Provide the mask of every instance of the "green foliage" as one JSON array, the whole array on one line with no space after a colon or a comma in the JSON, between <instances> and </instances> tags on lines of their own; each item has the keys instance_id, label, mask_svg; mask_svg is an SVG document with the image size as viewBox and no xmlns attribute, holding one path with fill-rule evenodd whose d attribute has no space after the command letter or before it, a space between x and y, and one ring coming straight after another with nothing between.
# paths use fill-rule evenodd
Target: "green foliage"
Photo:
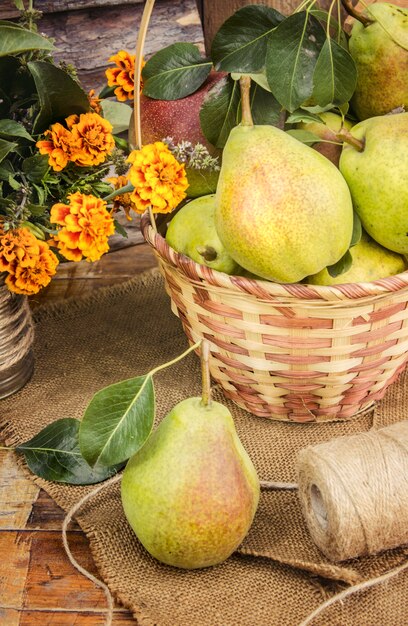
<instances>
[{"instance_id":1,"label":"green foliage","mask_svg":"<svg viewBox=\"0 0 408 626\"><path fill-rule=\"evenodd\" d=\"M30 440L16 447L17 452L22 453L31 471L42 478L52 481L68 483L75 485L84 485L97 483L108 478L117 472L120 466L112 467L98 466L91 468L83 458L79 449L79 441L78 437L80 421L70 418L63 418L48 425Z\"/></svg>"},{"instance_id":2,"label":"green foliage","mask_svg":"<svg viewBox=\"0 0 408 626\"><path fill-rule=\"evenodd\" d=\"M177 43L164 48L151 57L143 68L144 94L152 98L170 100L180 99L194 92L204 83L211 69L212 63L202 58L197 47L189 43Z\"/></svg>"},{"instance_id":3,"label":"green foliage","mask_svg":"<svg viewBox=\"0 0 408 626\"><path fill-rule=\"evenodd\" d=\"M153 425L155 406L153 385L151 376L147 375L120 382L109 386L95 394L85 412L80 429L80 447L82 455L91 466L98 464L109 466L125 461L141 447L148 437Z\"/></svg>"}]
</instances>

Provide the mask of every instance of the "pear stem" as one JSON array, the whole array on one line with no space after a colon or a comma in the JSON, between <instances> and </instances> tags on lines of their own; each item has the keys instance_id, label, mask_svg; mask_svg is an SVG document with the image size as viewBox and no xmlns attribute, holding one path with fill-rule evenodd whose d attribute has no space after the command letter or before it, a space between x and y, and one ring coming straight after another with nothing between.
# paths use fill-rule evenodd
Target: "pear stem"
<instances>
[{"instance_id":1,"label":"pear stem","mask_svg":"<svg viewBox=\"0 0 408 626\"><path fill-rule=\"evenodd\" d=\"M347 129L343 128L337 133L337 136L340 140L349 144L354 147L357 151L362 152L365 147L365 143L352 135Z\"/></svg>"},{"instance_id":2,"label":"pear stem","mask_svg":"<svg viewBox=\"0 0 408 626\"><path fill-rule=\"evenodd\" d=\"M352 4L352 0L341 0L343 6L347 13L362 23L366 27L375 21L366 16L361 12L356 10Z\"/></svg>"},{"instance_id":3,"label":"pear stem","mask_svg":"<svg viewBox=\"0 0 408 626\"><path fill-rule=\"evenodd\" d=\"M201 359L202 386L202 405L207 406L211 403L211 381L209 367L209 342L205 340L202 340L201 345L200 359Z\"/></svg>"},{"instance_id":4,"label":"pear stem","mask_svg":"<svg viewBox=\"0 0 408 626\"><path fill-rule=\"evenodd\" d=\"M250 96L251 78L248 76L241 76L239 82L240 84L241 100L242 116L241 125L246 126L254 126L253 119L251 114L250 101Z\"/></svg>"}]
</instances>

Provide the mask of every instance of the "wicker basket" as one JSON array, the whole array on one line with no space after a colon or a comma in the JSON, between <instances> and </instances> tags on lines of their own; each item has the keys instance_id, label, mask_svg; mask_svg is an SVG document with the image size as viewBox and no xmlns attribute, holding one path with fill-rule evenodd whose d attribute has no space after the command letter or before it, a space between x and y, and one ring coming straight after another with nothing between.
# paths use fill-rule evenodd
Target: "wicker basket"
<instances>
[{"instance_id":1,"label":"wicker basket","mask_svg":"<svg viewBox=\"0 0 408 626\"><path fill-rule=\"evenodd\" d=\"M382 398L387 388L403 369L408 359L408 271L376 282L327 287L292 284L279 284L226 275L198 264L170 248L161 234L153 228L147 213L142 216L141 227L145 239L153 248L165 279L166 289L171 299L173 311L179 316L188 339L192 343L202 338L208 339L211 347L210 366L211 375L222 387L226 396L254 415L285 421L305 422L347 420ZM165 215L157 223L158 231L165 229Z\"/></svg>"}]
</instances>

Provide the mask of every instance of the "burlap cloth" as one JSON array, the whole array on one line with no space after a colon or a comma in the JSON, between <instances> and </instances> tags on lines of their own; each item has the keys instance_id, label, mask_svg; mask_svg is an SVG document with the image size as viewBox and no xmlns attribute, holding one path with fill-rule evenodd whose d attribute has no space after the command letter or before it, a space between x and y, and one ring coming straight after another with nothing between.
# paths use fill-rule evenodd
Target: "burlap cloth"
<instances>
[{"instance_id":1,"label":"burlap cloth","mask_svg":"<svg viewBox=\"0 0 408 626\"><path fill-rule=\"evenodd\" d=\"M139 624L165 626L296 626L324 600L347 585L385 572L406 560L408 549L399 548L375 557L362 558L339 564L330 563L311 542L303 519L296 492L264 490L254 523L240 550L220 566L198 571L184 571L159 564L145 552L128 525L121 508L120 487L116 484L105 489L84 507L77 519L89 538L92 552L100 573L117 599L132 610ZM188 346L179 321L172 313L159 273L155 270L116 287L103 289L84 299L39 308L35 313L36 331L35 352L36 364L34 376L24 389L1 403L3 436L10 444L27 440L48 423L63 416L80 418L93 393L108 384L144 373L179 354ZM253 461L261 479L288 482L296 481L295 461L298 450L306 446L338 436L380 427L406 418L406 378L404 374L389 390L386 397L375 410L348 423L310 424L304 425L274 422L254 417L228 402L216 388L214 396L229 407L235 419L238 433ZM405 571L382 586L365 591L329 608L314 621L314 625L347 626L405 626L408 622L408 575ZM155 376L158 421L180 399L200 394L200 370L198 357L191 353L185 360ZM66 486L35 479L65 510L90 488Z\"/></svg>"}]
</instances>

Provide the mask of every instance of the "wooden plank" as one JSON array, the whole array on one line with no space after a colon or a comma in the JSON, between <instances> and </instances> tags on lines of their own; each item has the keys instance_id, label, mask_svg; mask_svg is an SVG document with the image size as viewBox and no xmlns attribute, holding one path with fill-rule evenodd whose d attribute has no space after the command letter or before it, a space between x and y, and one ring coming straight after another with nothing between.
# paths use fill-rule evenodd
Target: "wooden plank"
<instances>
[{"instance_id":1,"label":"wooden plank","mask_svg":"<svg viewBox=\"0 0 408 626\"><path fill-rule=\"evenodd\" d=\"M105 71L109 64L109 58L119 50L124 49L132 53L135 49L137 35L143 9L142 4L137 4L64 12L45 15L39 25L40 31L55 39L58 50L54 57L74 65L77 69L80 80L86 90L93 88L98 91L106 84ZM172 43L184 41L203 45L203 34L200 20L194 0L160 0L154 7L145 45L145 55L147 56Z\"/></svg>"},{"instance_id":2,"label":"wooden plank","mask_svg":"<svg viewBox=\"0 0 408 626\"><path fill-rule=\"evenodd\" d=\"M106 6L139 4L144 0L36 0L35 5L36 10L42 11L44 13L49 13L82 9ZM16 9L13 0L2 0L0 8L0 19L6 19L18 17L19 13Z\"/></svg>"},{"instance_id":3,"label":"wooden plank","mask_svg":"<svg viewBox=\"0 0 408 626\"><path fill-rule=\"evenodd\" d=\"M57 607L66 610L74 611L101 612L106 609L106 600L104 592L83 576L78 574L76 570L66 557L63 547L60 533L48 531L37 532L28 530L15 532L15 542L30 541L31 556L26 579L24 596L22 608L34 610L41 609L53 610ZM68 531L68 538L69 544L75 558L89 571L98 578L98 573L92 558L87 540L83 533Z\"/></svg>"},{"instance_id":4,"label":"wooden plank","mask_svg":"<svg viewBox=\"0 0 408 626\"><path fill-rule=\"evenodd\" d=\"M84 296L102 286L107 286L125 281L142 272L156 267L157 263L151 248L147 243L119 250L103 256L100 260L94 263L83 261L76 263L61 263L56 274L49 285L38 294L30 298L30 304L33 309L41 303L54 301L73 296Z\"/></svg>"},{"instance_id":5,"label":"wooden plank","mask_svg":"<svg viewBox=\"0 0 408 626\"><path fill-rule=\"evenodd\" d=\"M17 626L18 622L14 613L10 616L10 621L1 620L1 612L9 608L18 607L22 606L24 599L24 589L29 567L32 535L26 533L18 534L18 531L0 531L0 623L10 626Z\"/></svg>"},{"instance_id":6,"label":"wooden plank","mask_svg":"<svg viewBox=\"0 0 408 626\"><path fill-rule=\"evenodd\" d=\"M22 470L17 464L15 453L10 451L0 450L0 529L15 529L24 527L31 513L31 504L36 498L40 490L32 481L28 481Z\"/></svg>"},{"instance_id":7,"label":"wooden plank","mask_svg":"<svg viewBox=\"0 0 408 626\"><path fill-rule=\"evenodd\" d=\"M236 11L244 6L252 4L263 4L274 8L284 14L289 14L300 5L300 0L264 0L262 3L257 0L224 0L220 2L217 0L198 0L199 4L199 10L202 16L203 27L204 32L205 47L208 53L211 48L211 43L217 31L223 22ZM318 0L317 5L328 10L333 0Z\"/></svg>"},{"instance_id":8,"label":"wooden plank","mask_svg":"<svg viewBox=\"0 0 408 626\"><path fill-rule=\"evenodd\" d=\"M65 515L65 511L57 505L51 497L41 488L38 495L32 506L32 509L29 518L24 528L35 530L36 529L55 531L60 533ZM82 532L79 526L76 522L72 521L70 524L70 531Z\"/></svg>"}]
</instances>

